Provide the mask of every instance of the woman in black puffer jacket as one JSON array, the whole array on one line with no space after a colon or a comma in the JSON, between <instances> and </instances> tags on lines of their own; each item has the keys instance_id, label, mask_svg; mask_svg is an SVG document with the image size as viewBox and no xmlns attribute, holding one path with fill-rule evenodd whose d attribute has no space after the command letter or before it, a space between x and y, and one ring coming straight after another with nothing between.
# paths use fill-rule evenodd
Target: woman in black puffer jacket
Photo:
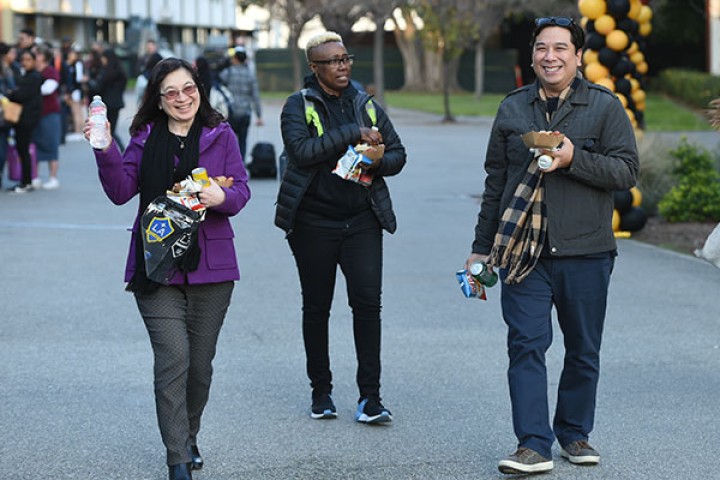
<instances>
[{"instance_id":1,"label":"woman in black puffer jacket","mask_svg":"<svg viewBox=\"0 0 720 480\"><path fill-rule=\"evenodd\" d=\"M328 324L338 264L345 276L349 300L353 315L355 345L358 362L357 381L360 394L355 419L365 424L392 421L391 412L382 405L380 397L381 286L382 280L382 231L395 232L396 222L384 177L398 174L407 162L405 149L386 114L366 93L358 91L349 79L353 56L348 54L339 35L328 32L311 39L305 51L313 74L306 79L306 88L288 98L281 115L281 127L288 163L279 191L275 223L285 231L298 268L303 298L303 333L307 363L307 372L312 388L311 418L335 418L336 410L331 396L332 386L328 347ZM366 172L372 176L372 184L365 186L342 178L333 172L339 158L352 146L361 143L373 146L384 144L384 156L367 167Z\"/></svg>"}]
</instances>

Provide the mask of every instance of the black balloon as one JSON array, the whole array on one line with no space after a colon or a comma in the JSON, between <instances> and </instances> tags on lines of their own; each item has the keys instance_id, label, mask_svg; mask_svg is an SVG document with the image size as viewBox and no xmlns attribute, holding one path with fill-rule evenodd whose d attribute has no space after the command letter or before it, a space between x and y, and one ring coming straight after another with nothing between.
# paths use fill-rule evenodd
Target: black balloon
<instances>
[{"instance_id":1,"label":"black balloon","mask_svg":"<svg viewBox=\"0 0 720 480\"><path fill-rule=\"evenodd\" d=\"M624 78L617 78L615 81L615 88L617 92L621 93L627 97L628 97L628 105L630 105L631 100L630 95L632 86L629 80L623 77Z\"/></svg>"},{"instance_id":2,"label":"black balloon","mask_svg":"<svg viewBox=\"0 0 720 480\"><path fill-rule=\"evenodd\" d=\"M593 33L595 32L594 23L595 23L594 20L590 20L586 22L585 29L586 33Z\"/></svg>"},{"instance_id":3,"label":"black balloon","mask_svg":"<svg viewBox=\"0 0 720 480\"><path fill-rule=\"evenodd\" d=\"M585 46L586 49L591 49L597 51L601 50L605 45L606 41L604 36L596 32L587 35Z\"/></svg>"},{"instance_id":4,"label":"black balloon","mask_svg":"<svg viewBox=\"0 0 720 480\"><path fill-rule=\"evenodd\" d=\"M621 57L619 53L607 47L603 47L598 54L598 59L601 64L605 66L609 69L611 69L617 64ZM618 76L623 76L621 75L615 75Z\"/></svg>"},{"instance_id":5,"label":"black balloon","mask_svg":"<svg viewBox=\"0 0 720 480\"><path fill-rule=\"evenodd\" d=\"M619 56L618 60L615 65L611 69L611 74L615 77L623 77L627 74L631 72L632 67L632 63L625 54L621 57Z\"/></svg>"},{"instance_id":6,"label":"black balloon","mask_svg":"<svg viewBox=\"0 0 720 480\"><path fill-rule=\"evenodd\" d=\"M617 21L617 28L624 31L629 35L634 36L638 33L639 27L639 23L627 17Z\"/></svg>"},{"instance_id":7,"label":"black balloon","mask_svg":"<svg viewBox=\"0 0 720 480\"><path fill-rule=\"evenodd\" d=\"M620 221L620 230L627 231L637 231L641 229L645 226L647 219L647 215L642 207L632 207L628 212L621 214Z\"/></svg>"},{"instance_id":8,"label":"black balloon","mask_svg":"<svg viewBox=\"0 0 720 480\"><path fill-rule=\"evenodd\" d=\"M607 0L607 10L615 19L620 19L626 16L630 10L630 4L629 0Z\"/></svg>"},{"instance_id":9,"label":"black balloon","mask_svg":"<svg viewBox=\"0 0 720 480\"><path fill-rule=\"evenodd\" d=\"M632 194L629 190L620 190L616 191L613 191L614 203L614 207L622 217L624 215L632 208L632 203L633 199Z\"/></svg>"}]
</instances>

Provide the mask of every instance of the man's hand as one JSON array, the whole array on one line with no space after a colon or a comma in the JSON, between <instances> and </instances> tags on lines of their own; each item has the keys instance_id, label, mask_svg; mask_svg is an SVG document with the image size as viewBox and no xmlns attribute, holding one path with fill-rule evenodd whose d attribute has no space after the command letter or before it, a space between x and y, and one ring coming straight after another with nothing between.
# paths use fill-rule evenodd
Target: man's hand
<instances>
[{"instance_id":1,"label":"man's hand","mask_svg":"<svg viewBox=\"0 0 720 480\"><path fill-rule=\"evenodd\" d=\"M569 138L565 137L559 150L551 150L541 149L541 153L551 157L553 161L551 166L548 168L543 170L546 174L560 168L568 168L571 164L573 160L574 150L574 145Z\"/></svg>"}]
</instances>

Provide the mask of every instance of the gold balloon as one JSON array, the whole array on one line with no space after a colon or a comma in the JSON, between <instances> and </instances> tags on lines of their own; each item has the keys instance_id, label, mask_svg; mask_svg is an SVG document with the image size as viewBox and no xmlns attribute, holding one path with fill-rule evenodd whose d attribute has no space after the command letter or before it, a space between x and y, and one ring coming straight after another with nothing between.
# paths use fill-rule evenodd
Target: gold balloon
<instances>
[{"instance_id":1,"label":"gold balloon","mask_svg":"<svg viewBox=\"0 0 720 480\"><path fill-rule=\"evenodd\" d=\"M594 82L595 83L603 86L614 92L615 90L615 83L612 79L608 77L603 77L605 78L601 78Z\"/></svg>"},{"instance_id":2,"label":"gold balloon","mask_svg":"<svg viewBox=\"0 0 720 480\"><path fill-rule=\"evenodd\" d=\"M643 53L639 51L635 52L630 55L630 60L636 65L641 63L645 61L645 58Z\"/></svg>"},{"instance_id":3,"label":"gold balloon","mask_svg":"<svg viewBox=\"0 0 720 480\"><path fill-rule=\"evenodd\" d=\"M652 18L653 14L652 10L649 6L645 5L644 4L641 8L637 21L640 23L649 23Z\"/></svg>"},{"instance_id":4,"label":"gold balloon","mask_svg":"<svg viewBox=\"0 0 720 480\"><path fill-rule=\"evenodd\" d=\"M601 78L605 78L609 77L609 70L605 66L598 62L593 63L589 64L585 67L585 76L590 82L597 83Z\"/></svg>"},{"instance_id":5,"label":"gold balloon","mask_svg":"<svg viewBox=\"0 0 720 480\"><path fill-rule=\"evenodd\" d=\"M636 187L631 187L630 192L632 196L632 206L635 207L640 207L642 203L642 194L640 190Z\"/></svg>"},{"instance_id":6,"label":"gold balloon","mask_svg":"<svg viewBox=\"0 0 720 480\"><path fill-rule=\"evenodd\" d=\"M628 36L624 31L620 30L614 30L606 36L606 45L611 49L619 52L624 50L628 46L629 40Z\"/></svg>"},{"instance_id":7,"label":"gold balloon","mask_svg":"<svg viewBox=\"0 0 720 480\"><path fill-rule=\"evenodd\" d=\"M584 51L583 56L583 61L585 65L589 65L590 64L599 62L598 53L597 51L589 49L588 49Z\"/></svg>"},{"instance_id":8,"label":"gold balloon","mask_svg":"<svg viewBox=\"0 0 720 480\"><path fill-rule=\"evenodd\" d=\"M630 19L637 20L638 17L640 13L642 6L641 0L630 0L630 9L627 15Z\"/></svg>"},{"instance_id":9,"label":"gold balloon","mask_svg":"<svg viewBox=\"0 0 720 480\"><path fill-rule=\"evenodd\" d=\"M612 220L612 230L615 232L619 230L620 223L621 217L617 209L613 209Z\"/></svg>"},{"instance_id":10,"label":"gold balloon","mask_svg":"<svg viewBox=\"0 0 720 480\"><path fill-rule=\"evenodd\" d=\"M616 29L616 22L614 18L610 15L604 14L599 17L595 20L594 27L596 32L603 35L607 35L611 32Z\"/></svg>"},{"instance_id":11,"label":"gold balloon","mask_svg":"<svg viewBox=\"0 0 720 480\"><path fill-rule=\"evenodd\" d=\"M646 93L641 89L639 89L631 93L631 96L636 104L645 102L646 98Z\"/></svg>"},{"instance_id":12,"label":"gold balloon","mask_svg":"<svg viewBox=\"0 0 720 480\"><path fill-rule=\"evenodd\" d=\"M640 82L635 78L631 76L626 76L630 82L631 86L631 92L637 91L640 87Z\"/></svg>"},{"instance_id":13,"label":"gold balloon","mask_svg":"<svg viewBox=\"0 0 720 480\"><path fill-rule=\"evenodd\" d=\"M625 109L626 108L628 104L627 99L624 94L620 93L616 93L616 95Z\"/></svg>"},{"instance_id":14,"label":"gold balloon","mask_svg":"<svg viewBox=\"0 0 720 480\"><path fill-rule=\"evenodd\" d=\"M639 51L639 44L638 46L637 42L633 41L630 46L629 48L628 46L627 52L630 56L631 55L634 53Z\"/></svg>"},{"instance_id":15,"label":"gold balloon","mask_svg":"<svg viewBox=\"0 0 720 480\"><path fill-rule=\"evenodd\" d=\"M582 15L589 18L589 19L594 20L606 13L606 8L607 8L605 0L580 0L578 7Z\"/></svg>"},{"instance_id":16,"label":"gold balloon","mask_svg":"<svg viewBox=\"0 0 720 480\"><path fill-rule=\"evenodd\" d=\"M629 108L625 108L626 113L631 122L631 123L635 124L636 120L634 112L630 109Z\"/></svg>"},{"instance_id":17,"label":"gold balloon","mask_svg":"<svg viewBox=\"0 0 720 480\"><path fill-rule=\"evenodd\" d=\"M648 65L647 62L643 62L637 65L636 66L636 71L641 74L643 74L647 73L648 69Z\"/></svg>"},{"instance_id":18,"label":"gold balloon","mask_svg":"<svg viewBox=\"0 0 720 480\"><path fill-rule=\"evenodd\" d=\"M642 112L644 112L646 108L646 102L642 101L644 102L637 102L635 105L636 110Z\"/></svg>"},{"instance_id":19,"label":"gold balloon","mask_svg":"<svg viewBox=\"0 0 720 480\"><path fill-rule=\"evenodd\" d=\"M652 30L652 25L648 22L644 22L646 23L640 23L639 30L639 34L644 37L648 37Z\"/></svg>"}]
</instances>

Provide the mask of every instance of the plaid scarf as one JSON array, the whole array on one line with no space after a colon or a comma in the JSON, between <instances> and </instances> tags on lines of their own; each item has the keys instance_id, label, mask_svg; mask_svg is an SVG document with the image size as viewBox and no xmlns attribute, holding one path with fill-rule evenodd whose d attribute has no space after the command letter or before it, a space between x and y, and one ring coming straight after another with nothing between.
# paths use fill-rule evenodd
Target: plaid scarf
<instances>
[{"instance_id":1,"label":"plaid scarf","mask_svg":"<svg viewBox=\"0 0 720 480\"><path fill-rule=\"evenodd\" d=\"M542 251L547 233L547 216L544 195L543 171L538 168L537 161L532 160L522 180L518 185L509 206L503 213L488 261L491 266L508 269L504 283L509 285L521 283L535 267ZM546 110L547 119L550 124L552 114L559 109L563 102L574 92L582 78L579 73L570 85L559 96L557 108L552 112ZM543 89L539 87L539 96L547 104L547 97Z\"/></svg>"},{"instance_id":2,"label":"plaid scarf","mask_svg":"<svg viewBox=\"0 0 720 480\"><path fill-rule=\"evenodd\" d=\"M544 200L544 191L543 172L539 169L536 161L531 161L524 177L518 186L508 207L503 214L488 261L491 266L508 269L504 282L509 285L519 283L526 278L535 266L540 256L545 240L547 224Z\"/></svg>"}]
</instances>

